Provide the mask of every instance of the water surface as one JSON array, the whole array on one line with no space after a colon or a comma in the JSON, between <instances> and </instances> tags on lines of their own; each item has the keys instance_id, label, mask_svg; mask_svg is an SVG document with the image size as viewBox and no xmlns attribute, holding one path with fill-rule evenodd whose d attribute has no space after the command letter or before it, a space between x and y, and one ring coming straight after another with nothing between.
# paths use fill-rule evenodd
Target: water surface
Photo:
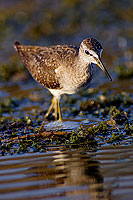
<instances>
[{"instance_id":1,"label":"water surface","mask_svg":"<svg viewBox=\"0 0 133 200\"><path fill-rule=\"evenodd\" d=\"M131 200L133 196L133 172L132 168L133 164L133 160L132 145L127 146L123 145L115 147L107 145L107 146L99 147L97 151L89 152L85 148L81 149L66 149L62 147L55 148L49 149L44 153L33 153L25 154L21 155L1 157L0 160L0 199L5 200L36 199L51 199L55 200L60 199L64 199L68 200L72 199L85 200L92 199L97 200L101 199L105 200Z\"/></svg>"}]
</instances>

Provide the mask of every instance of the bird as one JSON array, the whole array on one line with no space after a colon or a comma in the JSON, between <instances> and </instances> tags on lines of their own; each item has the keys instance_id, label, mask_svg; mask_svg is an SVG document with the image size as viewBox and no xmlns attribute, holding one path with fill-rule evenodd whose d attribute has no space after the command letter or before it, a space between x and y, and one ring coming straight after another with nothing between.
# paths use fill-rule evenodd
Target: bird
<instances>
[{"instance_id":1,"label":"bird","mask_svg":"<svg viewBox=\"0 0 133 200\"><path fill-rule=\"evenodd\" d=\"M60 108L60 103L59 103L61 95L66 94L73 94L77 92L82 88L87 87L91 80L92 80L94 68L95 65L99 67L103 71L110 81L113 81L110 75L102 62L101 57L103 50L102 46L96 39L92 38L86 38L81 42L79 46L69 45L55 45L47 47L39 46L23 45L17 41L14 43L14 47L18 53L22 60L34 79L49 90L53 97L51 104L46 114L45 113L45 118L48 117L52 110L54 110L54 116L56 120L62 121L61 109Z\"/></svg>"}]
</instances>

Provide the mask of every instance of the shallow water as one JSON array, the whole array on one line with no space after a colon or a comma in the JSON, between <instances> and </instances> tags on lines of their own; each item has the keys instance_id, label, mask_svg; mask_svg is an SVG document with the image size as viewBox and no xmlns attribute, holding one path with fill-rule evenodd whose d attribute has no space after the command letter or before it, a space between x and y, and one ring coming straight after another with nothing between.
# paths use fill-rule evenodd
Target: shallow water
<instances>
[{"instance_id":1,"label":"shallow water","mask_svg":"<svg viewBox=\"0 0 133 200\"><path fill-rule=\"evenodd\" d=\"M96 136L98 142L98 147L92 151L85 145L79 143L79 148L77 149L72 146L67 148L65 147L68 145L56 145L45 146L45 141L43 144L44 152L40 153L33 152L31 145L31 153L14 152L14 155L10 156L10 150L4 157L0 157L0 200L19 200L30 199L34 200L49 199L56 200L60 199L73 200L100 200L132 200L133 194L133 172L132 168L133 164L133 153L132 151L133 145L129 143L132 141L132 136L129 136L129 140L123 140L120 145L115 146L111 145L102 145L106 143L106 139L112 136L108 135L100 148L99 145L101 144L100 139ZM7 112L3 113L3 115L16 118L24 116L28 116L36 122L34 110L35 108L37 111L42 110L46 111L49 105L50 99L51 98L47 90L44 89L32 81L21 83L9 85L1 84L1 89L0 98L10 97L19 105L15 107L14 112L9 113ZM79 93L73 96L63 96L61 100L64 120L62 123L51 121L44 121L44 128L47 130L60 130L71 131L79 128L81 125L87 128L104 120L90 113L86 115L80 114L73 116L69 109L65 111L64 107L70 106L70 110L74 107L78 109L79 105L77 102L80 102L89 97L87 90L84 90L83 93ZM111 83L105 82L97 88L98 92L110 89L114 90L116 94L126 90L127 93L132 94L132 80L117 81L117 80ZM68 100L75 97L76 101L72 105ZM43 119L44 114L39 113L37 117ZM23 129L18 129L18 135L22 135ZM12 149L18 148L16 141ZM6 137L6 131L3 137L1 132L1 138ZM122 128L120 134L123 134ZM33 128L37 128L35 124Z\"/></svg>"},{"instance_id":2,"label":"shallow water","mask_svg":"<svg viewBox=\"0 0 133 200\"><path fill-rule=\"evenodd\" d=\"M64 199L68 200L73 199L83 200L92 199L96 200L100 199L113 200L131 200L133 196L133 173L132 169L133 163L133 158L132 145L126 146L125 145L116 147L110 146L104 146L100 148L95 152L89 152L85 149L63 149L63 147L49 149L44 153L34 153L12 156L0 157L0 200L11 199L15 200L30 199L51 199L55 200L60 199Z\"/></svg>"}]
</instances>

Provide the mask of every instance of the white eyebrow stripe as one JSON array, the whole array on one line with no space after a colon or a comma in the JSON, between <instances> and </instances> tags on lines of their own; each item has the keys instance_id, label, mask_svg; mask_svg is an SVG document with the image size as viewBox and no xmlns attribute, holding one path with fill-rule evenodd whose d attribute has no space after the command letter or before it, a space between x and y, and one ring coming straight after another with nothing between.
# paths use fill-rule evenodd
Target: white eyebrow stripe
<instances>
[{"instance_id":1,"label":"white eyebrow stripe","mask_svg":"<svg viewBox=\"0 0 133 200\"><path fill-rule=\"evenodd\" d=\"M90 50L88 50L89 52L93 57L98 59L98 55L94 52L96 51Z\"/></svg>"}]
</instances>

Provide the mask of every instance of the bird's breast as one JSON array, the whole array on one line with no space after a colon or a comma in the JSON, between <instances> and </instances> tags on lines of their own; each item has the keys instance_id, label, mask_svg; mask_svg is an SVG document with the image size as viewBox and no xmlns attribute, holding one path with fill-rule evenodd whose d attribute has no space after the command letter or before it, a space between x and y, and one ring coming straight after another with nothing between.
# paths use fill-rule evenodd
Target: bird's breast
<instances>
[{"instance_id":1,"label":"bird's breast","mask_svg":"<svg viewBox=\"0 0 133 200\"><path fill-rule=\"evenodd\" d=\"M93 69L92 66L88 66L83 68L81 67L79 68L78 66L77 68L71 67L72 68L66 67L67 68L63 67L63 68L61 67L56 70L57 77L60 83L61 87L64 92L64 93L71 94L75 93L80 89L83 87L85 87L91 81L93 73Z\"/></svg>"}]
</instances>

